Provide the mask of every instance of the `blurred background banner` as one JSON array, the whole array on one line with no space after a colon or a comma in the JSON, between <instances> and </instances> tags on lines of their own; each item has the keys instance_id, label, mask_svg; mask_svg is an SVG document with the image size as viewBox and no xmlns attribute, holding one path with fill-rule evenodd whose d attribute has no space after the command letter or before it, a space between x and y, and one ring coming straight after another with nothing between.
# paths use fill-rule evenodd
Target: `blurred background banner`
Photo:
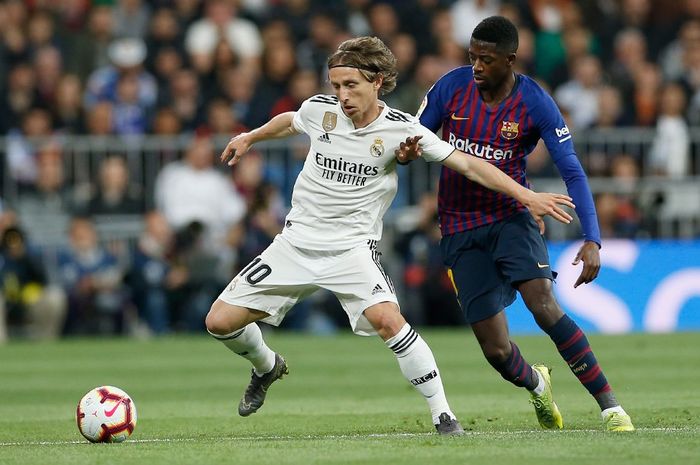
<instances>
[{"instance_id":1,"label":"blurred background banner","mask_svg":"<svg viewBox=\"0 0 700 465\"><path fill-rule=\"evenodd\" d=\"M666 332L700 330L700 241L649 241L609 240L604 242L601 252L601 273L593 283L572 288L582 266L571 265L581 243L553 243L549 245L551 264L559 274L554 289L560 303L566 312L575 315L577 322L587 332L615 333L638 332ZM515 333L537 333L539 329L520 297L517 302L507 310L511 331Z\"/></svg>"}]
</instances>

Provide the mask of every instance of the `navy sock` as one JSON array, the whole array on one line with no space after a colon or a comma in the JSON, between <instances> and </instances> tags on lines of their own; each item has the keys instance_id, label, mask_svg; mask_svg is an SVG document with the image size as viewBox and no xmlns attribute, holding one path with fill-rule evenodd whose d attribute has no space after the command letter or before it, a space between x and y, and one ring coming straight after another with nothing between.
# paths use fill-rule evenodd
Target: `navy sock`
<instances>
[{"instance_id":1,"label":"navy sock","mask_svg":"<svg viewBox=\"0 0 700 465\"><path fill-rule=\"evenodd\" d=\"M538 379L534 374L531 366L525 360L522 356L517 345L510 340L511 348L511 353L505 361L500 361L487 358L489 362L501 375L504 379L519 387L524 387L531 391L538 385Z\"/></svg>"},{"instance_id":2,"label":"navy sock","mask_svg":"<svg viewBox=\"0 0 700 465\"><path fill-rule=\"evenodd\" d=\"M581 384L595 397L611 391L610 387L601 369L585 335L578 326L568 315L564 315L555 325L545 331L556 345L559 352Z\"/></svg>"}]
</instances>

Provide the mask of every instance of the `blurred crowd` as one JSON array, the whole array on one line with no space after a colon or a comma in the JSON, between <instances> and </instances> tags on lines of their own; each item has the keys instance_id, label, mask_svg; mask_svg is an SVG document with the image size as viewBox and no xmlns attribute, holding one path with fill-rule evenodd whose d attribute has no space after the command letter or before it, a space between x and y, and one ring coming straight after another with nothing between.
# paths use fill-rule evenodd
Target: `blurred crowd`
<instances>
[{"instance_id":1,"label":"blurred crowd","mask_svg":"<svg viewBox=\"0 0 700 465\"><path fill-rule=\"evenodd\" d=\"M485 17L500 13L518 24L520 35L517 70L535 77L556 98L573 131L635 126L655 129L649 153L613 152L592 146L583 163L591 177L614 177L617 189L596 198L604 237L637 237L654 234L630 190L642 175L678 179L700 172L691 156L690 127L700 125L700 0L393 0L5 0L0 5L0 135L4 136L3 193L12 192L0 205L0 270L4 295L0 303L0 341L12 333L35 337L99 333L197 331L212 300L238 269L265 248L282 226L291 184L288 174L299 169L301 150L290 149L284 170L266 167L261 154L253 153L230 173L216 166L215 135L228 136L260 125L278 113L297 109L303 100L317 93L331 93L326 83L325 59L341 41L354 36L375 35L386 42L397 57L400 75L396 90L383 98L392 106L414 114L427 90L444 72L466 63L466 50L473 27ZM415 204L420 216L391 246L403 262L401 281L416 308L414 320L428 324L455 324L461 322L438 256L433 192ZM67 157L62 137L86 135L98 146L102 136L137 141L144 135L172 138L188 137L184 150L157 149L160 167L152 188L131 169L129 156L103 145L97 157ZM132 244L106 241L100 236L104 222L123 215L141 218L140 237ZM333 328L337 315L332 311L319 318L313 308L330 306L312 301L290 325ZM557 176L543 146L530 157L530 176ZM79 184L73 174L94 165L97 176ZM48 260L46 247L57 234L68 239L54 246ZM440 317L419 308L451 308Z\"/></svg>"}]
</instances>

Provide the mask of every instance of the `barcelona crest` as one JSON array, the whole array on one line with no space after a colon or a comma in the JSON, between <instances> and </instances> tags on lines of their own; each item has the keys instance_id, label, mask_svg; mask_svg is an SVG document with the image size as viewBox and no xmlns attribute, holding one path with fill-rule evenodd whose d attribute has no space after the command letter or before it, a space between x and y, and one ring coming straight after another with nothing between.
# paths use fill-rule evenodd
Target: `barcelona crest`
<instances>
[{"instance_id":1,"label":"barcelona crest","mask_svg":"<svg viewBox=\"0 0 700 465\"><path fill-rule=\"evenodd\" d=\"M507 140L511 140L516 138L519 133L519 123L510 121L502 121L502 126L500 132L502 137Z\"/></svg>"},{"instance_id":2,"label":"barcelona crest","mask_svg":"<svg viewBox=\"0 0 700 465\"><path fill-rule=\"evenodd\" d=\"M337 114L332 112L325 112L323 119L322 126L325 132L327 133L331 131L336 127L337 123Z\"/></svg>"}]
</instances>

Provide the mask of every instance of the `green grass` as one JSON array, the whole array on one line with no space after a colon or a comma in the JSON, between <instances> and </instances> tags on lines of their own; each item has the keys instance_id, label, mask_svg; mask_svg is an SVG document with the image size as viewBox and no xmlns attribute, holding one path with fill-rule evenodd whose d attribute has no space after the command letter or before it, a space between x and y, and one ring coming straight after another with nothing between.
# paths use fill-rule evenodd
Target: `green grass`
<instances>
[{"instance_id":1,"label":"green grass","mask_svg":"<svg viewBox=\"0 0 700 465\"><path fill-rule=\"evenodd\" d=\"M377 338L363 338L347 334L331 338L277 333L267 336L269 345L287 358L291 374L271 388L266 405L249 419L237 416L236 406L249 378L249 365L208 337L182 337L142 341L118 339L99 340L71 340L43 344L15 343L0 347L0 464L144 464L151 465L168 464L498 464L700 464L700 334L594 336L590 338L609 380L639 430L631 434L603 433L596 404L574 378L546 337L515 337L530 362L543 361L553 366L553 389L565 421L564 431L540 431L526 393L503 381L484 361L471 334L463 330L449 331L422 331L438 359L451 405L469 434L454 439L435 436L425 402L403 378L392 355ZM120 387L130 393L138 409L138 425L132 437L123 444L88 444L77 431L74 418L76 402L88 389L105 383Z\"/></svg>"}]
</instances>

